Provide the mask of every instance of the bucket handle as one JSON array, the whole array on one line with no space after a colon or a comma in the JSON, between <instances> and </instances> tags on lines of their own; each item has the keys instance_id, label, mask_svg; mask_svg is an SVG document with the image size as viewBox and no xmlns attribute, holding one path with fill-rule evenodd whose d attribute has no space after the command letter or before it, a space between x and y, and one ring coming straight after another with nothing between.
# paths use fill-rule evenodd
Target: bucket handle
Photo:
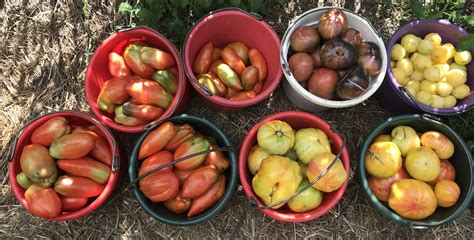
<instances>
[{"instance_id":1,"label":"bucket handle","mask_svg":"<svg viewBox=\"0 0 474 240\"><path fill-rule=\"evenodd\" d=\"M429 228L426 226L421 225L417 225L413 223L410 223L409 226L411 229L416 230L425 230Z\"/></svg>"},{"instance_id":2,"label":"bucket handle","mask_svg":"<svg viewBox=\"0 0 474 240\"><path fill-rule=\"evenodd\" d=\"M288 65L289 64L283 63L281 65L282 68L289 77L293 77L292 73Z\"/></svg>"},{"instance_id":3,"label":"bucket handle","mask_svg":"<svg viewBox=\"0 0 474 240\"><path fill-rule=\"evenodd\" d=\"M115 32L125 32L132 29L133 27L132 25L128 24L126 25L117 25L115 28Z\"/></svg>"},{"instance_id":4,"label":"bucket handle","mask_svg":"<svg viewBox=\"0 0 474 240\"><path fill-rule=\"evenodd\" d=\"M25 128L35 121L43 117L59 113L71 113L78 114L94 122L104 131L111 137L113 136L112 132L96 119L81 111L67 110L61 111L55 111L44 114L37 117L31 120L24 125L11 139L9 144L10 146L7 152L7 159L11 162L15 153L18 140L19 136L22 134ZM112 164L111 168L112 172L116 172L119 167L119 155L117 146L115 141L112 141L113 145L112 146L113 149Z\"/></svg>"},{"instance_id":5,"label":"bucket handle","mask_svg":"<svg viewBox=\"0 0 474 240\"><path fill-rule=\"evenodd\" d=\"M159 166L147 172L133 180L131 182L129 186L134 187L138 181L154 173L170 166L172 166L182 161L184 161L191 158L212 152L217 151L230 152L234 152L234 150L232 146L225 146L223 147L211 148L207 150L194 153L177 159L167 163Z\"/></svg>"},{"instance_id":6,"label":"bucket handle","mask_svg":"<svg viewBox=\"0 0 474 240\"><path fill-rule=\"evenodd\" d=\"M338 132L331 124L331 130L336 133L341 137L343 141L340 150L325 170L317 177L314 180L304 187L300 189L288 197L277 202L269 205L260 206L254 197L250 198L250 203L254 206L259 209L267 209L286 203L292 199L305 191L311 187L316 183L329 172L329 171L335 164L342 154L346 146L346 139L344 135L340 134L339 130Z\"/></svg>"}]
</instances>

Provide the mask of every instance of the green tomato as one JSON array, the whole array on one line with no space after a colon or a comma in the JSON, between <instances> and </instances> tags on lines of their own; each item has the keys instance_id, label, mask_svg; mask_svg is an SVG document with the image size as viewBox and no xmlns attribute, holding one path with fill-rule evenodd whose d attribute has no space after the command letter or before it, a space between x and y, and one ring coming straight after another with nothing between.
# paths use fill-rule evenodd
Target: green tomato
<instances>
[{"instance_id":1,"label":"green tomato","mask_svg":"<svg viewBox=\"0 0 474 240\"><path fill-rule=\"evenodd\" d=\"M268 122L264 124L258 129L257 138L258 144L266 151L271 154L283 155L291 148L294 146L295 140L295 135L293 130L289 124L283 121L278 120L274 120Z\"/></svg>"},{"instance_id":2,"label":"green tomato","mask_svg":"<svg viewBox=\"0 0 474 240\"><path fill-rule=\"evenodd\" d=\"M313 159L315 155L323 153L331 153L331 148L327 136L324 132L319 129L315 128L304 128L306 129L301 129L296 132L296 139L294 148L299 159L302 163L307 164Z\"/></svg>"},{"instance_id":3,"label":"green tomato","mask_svg":"<svg viewBox=\"0 0 474 240\"><path fill-rule=\"evenodd\" d=\"M316 208L322 203L323 197L323 193L320 191L312 187L311 187L304 191L300 194L296 196L288 202L288 205L290 209L296 212L306 212ZM303 179L300 184L298 188L298 190L302 189L303 188L310 183L305 179Z\"/></svg>"},{"instance_id":4,"label":"green tomato","mask_svg":"<svg viewBox=\"0 0 474 240\"><path fill-rule=\"evenodd\" d=\"M16 175L16 180L19 185L24 189L28 189L31 184L32 184L31 182L25 174L24 172L21 172Z\"/></svg>"}]
</instances>

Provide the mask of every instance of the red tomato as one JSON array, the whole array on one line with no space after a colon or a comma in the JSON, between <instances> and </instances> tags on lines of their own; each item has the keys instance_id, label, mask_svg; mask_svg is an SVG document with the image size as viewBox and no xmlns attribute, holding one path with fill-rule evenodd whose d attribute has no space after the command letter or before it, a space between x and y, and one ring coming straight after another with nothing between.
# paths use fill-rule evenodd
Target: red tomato
<instances>
[{"instance_id":1,"label":"red tomato","mask_svg":"<svg viewBox=\"0 0 474 240\"><path fill-rule=\"evenodd\" d=\"M140 52L140 58L144 63L149 65L157 69L161 70L175 66L176 64L174 57L170 54L159 49L150 47L141 47Z\"/></svg>"},{"instance_id":2,"label":"red tomato","mask_svg":"<svg viewBox=\"0 0 474 240\"><path fill-rule=\"evenodd\" d=\"M173 151L173 152L177 149L179 145L189 139L194 135L194 131L192 127L188 124L184 124L177 127L177 132L175 136L169 141L165 147L166 150Z\"/></svg>"},{"instance_id":3,"label":"red tomato","mask_svg":"<svg viewBox=\"0 0 474 240\"><path fill-rule=\"evenodd\" d=\"M193 66L193 70L195 73L202 74L206 73L213 59L213 43L209 42L201 48L201 49L197 55L194 60Z\"/></svg>"},{"instance_id":4,"label":"red tomato","mask_svg":"<svg viewBox=\"0 0 474 240\"><path fill-rule=\"evenodd\" d=\"M58 193L64 196L71 197L82 197L80 198L89 197L94 197L99 195L103 192L105 185L99 184L89 178L76 176L70 176L64 175L59 177L54 186L54 190Z\"/></svg>"},{"instance_id":5,"label":"red tomato","mask_svg":"<svg viewBox=\"0 0 474 240\"><path fill-rule=\"evenodd\" d=\"M212 187L206 192L201 196L197 198L192 201L191 206L187 215L188 217L192 217L201 213L209 208L219 201L220 198L224 195L226 183L226 179L224 175L221 175L218 181L212 185Z\"/></svg>"},{"instance_id":6,"label":"red tomato","mask_svg":"<svg viewBox=\"0 0 474 240\"><path fill-rule=\"evenodd\" d=\"M221 56L224 62L229 66L240 76L244 70L245 69L245 65L237 53L229 47L225 47L225 48L221 50Z\"/></svg>"},{"instance_id":7,"label":"red tomato","mask_svg":"<svg viewBox=\"0 0 474 240\"><path fill-rule=\"evenodd\" d=\"M111 52L108 56L108 61L109 59L108 65L110 74L114 77L128 76L132 75L131 71L128 66L127 66L123 57L117 53L113 52Z\"/></svg>"},{"instance_id":8,"label":"red tomato","mask_svg":"<svg viewBox=\"0 0 474 240\"><path fill-rule=\"evenodd\" d=\"M204 151L209 149L211 145L206 139L202 136L197 135L189 139L181 144L176 150L174 154L174 160L190 155L195 153ZM175 165L176 168L182 170L191 170L196 168L200 166L204 161L207 155L208 154L203 154L185 160L177 163Z\"/></svg>"},{"instance_id":9,"label":"red tomato","mask_svg":"<svg viewBox=\"0 0 474 240\"><path fill-rule=\"evenodd\" d=\"M181 192L181 197L185 199L195 199L203 194L217 181L219 177L219 173L214 166L206 166L197 169L192 172L186 179L183 184Z\"/></svg>"},{"instance_id":10,"label":"red tomato","mask_svg":"<svg viewBox=\"0 0 474 240\"><path fill-rule=\"evenodd\" d=\"M62 210L67 211L75 211L81 209L87 204L88 198L77 198L61 196L60 198L61 200Z\"/></svg>"},{"instance_id":11,"label":"red tomato","mask_svg":"<svg viewBox=\"0 0 474 240\"><path fill-rule=\"evenodd\" d=\"M164 206L172 212L179 214L180 214L188 210L191 204L191 199L183 199L181 198L179 192L174 198L164 202Z\"/></svg>"},{"instance_id":12,"label":"red tomato","mask_svg":"<svg viewBox=\"0 0 474 240\"><path fill-rule=\"evenodd\" d=\"M263 85L263 81L258 81L260 82L257 82L253 89L257 95L261 92Z\"/></svg>"},{"instance_id":13,"label":"red tomato","mask_svg":"<svg viewBox=\"0 0 474 240\"><path fill-rule=\"evenodd\" d=\"M230 167L230 162L226 157L222 151L213 151L208 154L203 164L205 166L211 165L215 167L220 173L222 173L227 169ZM214 149L218 147L216 144L212 144L210 149Z\"/></svg>"},{"instance_id":14,"label":"red tomato","mask_svg":"<svg viewBox=\"0 0 474 240\"><path fill-rule=\"evenodd\" d=\"M125 103L129 97L129 95L126 91L125 88L129 82L138 78L131 76L127 76L123 77L116 77L109 80L105 82L101 89L97 101L98 108L109 113L113 113L114 111L115 105L117 105Z\"/></svg>"},{"instance_id":15,"label":"red tomato","mask_svg":"<svg viewBox=\"0 0 474 240\"><path fill-rule=\"evenodd\" d=\"M74 159L81 158L88 154L95 146L95 139L88 134L84 133L76 133L72 134L68 134L61 137L55 140L51 145L49 149L49 153L53 158L60 159Z\"/></svg>"},{"instance_id":16,"label":"red tomato","mask_svg":"<svg viewBox=\"0 0 474 240\"><path fill-rule=\"evenodd\" d=\"M37 144L31 144L25 146L22 151L20 159L20 165L23 172L26 177L33 183L41 187L48 187L52 185L56 180L57 174L57 170L56 165L54 161L49 154L47 148L41 145Z\"/></svg>"},{"instance_id":17,"label":"red tomato","mask_svg":"<svg viewBox=\"0 0 474 240\"><path fill-rule=\"evenodd\" d=\"M97 129L95 129L96 131L90 129L91 126L96 127L93 125L91 125L87 127L88 128L82 126L78 126L73 129L72 133L86 133L92 136L95 140L95 147L91 150L90 154L97 160L101 161L109 166L111 166L112 162L112 154L110 150L109 145L107 141L102 134L98 134L101 132Z\"/></svg>"},{"instance_id":18,"label":"red tomato","mask_svg":"<svg viewBox=\"0 0 474 240\"><path fill-rule=\"evenodd\" d=\"M249 90L251 91L242 91L236 94L229 99L231 100L245 100L253 98L257 95L256 94L254 90Z\"/></svg>"},{"instance_id":19,"label":"red tomato","mask_svg":"<svg viewBox=\"0 0 474 240\"><path fill-rule=\"evenodd\" d=\"M194 170L180 170L175 168L174 171L173 171L178 178L179 180L179 185L182 186L184 182L187 178Z\"/></svg>"},{"instance_id":20,"label":"red tomato","mask_svg":"<svg viewBox=\"0 0 474 240\"><path fill-rule=\"evenodd\" d=\"M224 63L225 62L221 59L218 59L214 61L210 64L208 71L211 75L217 76L216 67L220 64Z\"/></svg>"},{"instance_id":21,"label":"red tomato","mask_svg":"<svg viewBox=\"0 0 474 240\"><path fill-rule=\"evenodd\" d=\"M57 193L51 188L43 188L33 184L26 190L25 194L25 198L28 209L33 215L44 218L49 219L53 219L57 217L61 212L61 201Z\"/></svg>"},{"instance_id":22,"label":"red tomato","mask_svg":"<svg viewBox=\"0 0 474 240\"><path fill-rule=\"evenodd\" d=\"M130 82L125 88L125 89L129 95L139 102L143 104L148 104L153 105L159 107L163 109L167 109L170 105L173 99L173 96L169 94L166 90L157 83L153 81L144 79L140 79Z\"/></svg>"},{"instance_id":23,"label":"red tomato","mask_svg":"<svg viewBox=\"0 0 474 240\"><path fill-rule=\"evenodd\" d=\"M147 120L149 121L157 119L163 112L164 111L160 108L152 105L140 104L136 104L128 102L127 102L123 104L123 113L127 116L138 118L143 120Z\"/></svg>"},{"instance_id":24,"label":"red tomato","mask_svg":"<svg viewBox=\"0 0 474 240\"><path fill-rule=\"evenodd\" d=\"M40 144L47 147L56 139L66 134L68 125L68 120L63 117L55 117L50 119L44 123L36 129L34 131L31 137L31 142L36 144Z\"/></svg>"},{"instance_id":25,"label":"red tomato","mask_svg":"<svg viewBox=\"0 0 474 240\"><path fill-rule=\"evenodd\" d=\"M252 66L256 67L259 71L259 81L263 81L266 78L267 74L267 66L265 58L263 56L258 49L252 48L254 49L250 49L249 54L248 52L250 62Z\"/></svg>"},{"instance_id":26,"label":"red tomato","mask_svg":"<svg viewBox=\"0 0 474 240\"><path fill-rule=\"evenodd\" d=\"M56 163L59 168L67 173L72 175L86 177L93 180L98 183L103 184L107 182L111 173L110 167L102 163L88 157L78 159L60 160L59 159Z\"/></svg>"},{"instance_id":27,"label":"red tomato","mask_svg":"<svg viewBox=\"0 0 474 240\"><path fill-rule=\"evenodd\" d=\"M166 170L162 171L156 172L144 178L139 181L140 190L142 191L145 196L153 202L160 202L169 200L176 196L179 190L179 181L176 175L172 171Z\"/></svg>"},{"instance_id":28,"label":"red tomato","mask_svg":"<svg viewBox=\"0 0 474 240\"><path fill-rule=\"evenodd\" d=\"M141 147L139 152L138 159L142 159L162 150L165 146L176 134L177 130L174 124L170 122L166 122L162 124L157 128L149 133L142 143Z\"/></svg>"},{"instance_id":29,"label":"red tomato","mask_svg":"<svg viewBox=\"0 0 474 240\"><path fill-rule=\"evenodd\" d=\"M145 46L147 45L141 42L136 42L131 44L125 49L125 50L123 54L124 59L128 67L136 74L141 77L146 79L150 79L155 71L156 70L152 67L146 64L141 60L140 55L140 49Z\"/></svg>"},{"instance_id":30,"label":"red tomato","mask_svg":"<svg viewBox=\"0 0 474 240\"><path fill-rule=\"evenodd\" d=\"M160 151L146 158L141 165L139 171L139 176L141 176L146 173L160 166L168 163L172 161L173 159L173 154L167 151ZM165 168L159 171L169 170L170 171L174 170L172 165L170 166Z\"/></svg>"}]
</instances>

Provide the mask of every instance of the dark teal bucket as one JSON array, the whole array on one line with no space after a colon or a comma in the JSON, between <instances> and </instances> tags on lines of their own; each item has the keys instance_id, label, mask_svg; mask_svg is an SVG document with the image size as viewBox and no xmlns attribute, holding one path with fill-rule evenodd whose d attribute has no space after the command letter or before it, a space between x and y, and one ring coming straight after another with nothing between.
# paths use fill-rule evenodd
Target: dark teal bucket
<instances>
[{"instance_id":1,"label":"dark teal bucket","mask_svg":"<svg viewBox=\"0 0 474 240\"><path fill-rule=\"evenodd\" d=\"M370 203L380 212L387 217L400 223L406 224L413 228L422 228L433 227L450 222L456 218L467 208L471 202L473 197L474 175L473 157L470 151L474 150L474 142L471 142L469 147L458 134L445 124L434 117L426 115L411 114L413 115L402 115L389 118L370 133L366 138L362 146L360 151L358 171L360 183L361 183ZM419 132L432 130L440 132L448 137L453 143L455 147L455 152L450 161L456 170L456 182L459 186L461 190L461 194L456 204L449 208L438 207L435 213L426 219L420 220L412 220L401 217L389 208L387 204L384 204L378 200L372 192L368 184L364 160L367 150L374 138L381 134L390 134L392 129L400 125L405 125L410 126Z\"/></svg>"},{"instance_id":2,"label":"dark teal bucket","mask_svg":"<svg viewBox=\"0 0 474 240\"><path fill-rule=\"evenodd\" d=\"M231 162L231 166L225 173L227 176L227 183L226 190L222 198L212 207L200 214L191 218L187 218L186 213L181 214L177 214L170 211L161 203L154 203L144 196L139 187L137 182L134 187L134 193L142 208L150 215L156 219L167 224L184 226L198 224L206 221L217 214L226 206L234 191L236 184L238 175L237 170L237 155L234 150L230 152L225 153ZM208 136L214 137L220 147L228 146L232 146L231 142L225 134L216 126L207 120L191 115L184 114L172 117L167 120L175 124L182 124L186 123L190 125L196 130ZM139 164L137 161L137 156L141 145L146 136L155 129L145 132L140 136L135 145L130 158L129 175L130 182L133 182L138 176Z\"/></svg>"}]
</instances>

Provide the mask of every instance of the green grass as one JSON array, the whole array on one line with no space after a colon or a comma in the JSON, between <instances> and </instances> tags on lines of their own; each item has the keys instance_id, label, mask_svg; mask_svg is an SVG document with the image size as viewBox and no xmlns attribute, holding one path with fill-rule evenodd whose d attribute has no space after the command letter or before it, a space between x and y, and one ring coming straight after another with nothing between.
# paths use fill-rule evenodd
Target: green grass
<instances>
[{"instance_id":1,"label":"green grass","mask_svg":"<svg viewBox=\"0 0 474 240\"><path fill-rule=\"evenodd\" d=\"M458 134L460 134L463 139L467 141L471 141L470 140L474 141L474 110L470 110L470 111L454 116L447 117L446 121L450 127L451 126Z\"/></svg>"}]
</instances>

